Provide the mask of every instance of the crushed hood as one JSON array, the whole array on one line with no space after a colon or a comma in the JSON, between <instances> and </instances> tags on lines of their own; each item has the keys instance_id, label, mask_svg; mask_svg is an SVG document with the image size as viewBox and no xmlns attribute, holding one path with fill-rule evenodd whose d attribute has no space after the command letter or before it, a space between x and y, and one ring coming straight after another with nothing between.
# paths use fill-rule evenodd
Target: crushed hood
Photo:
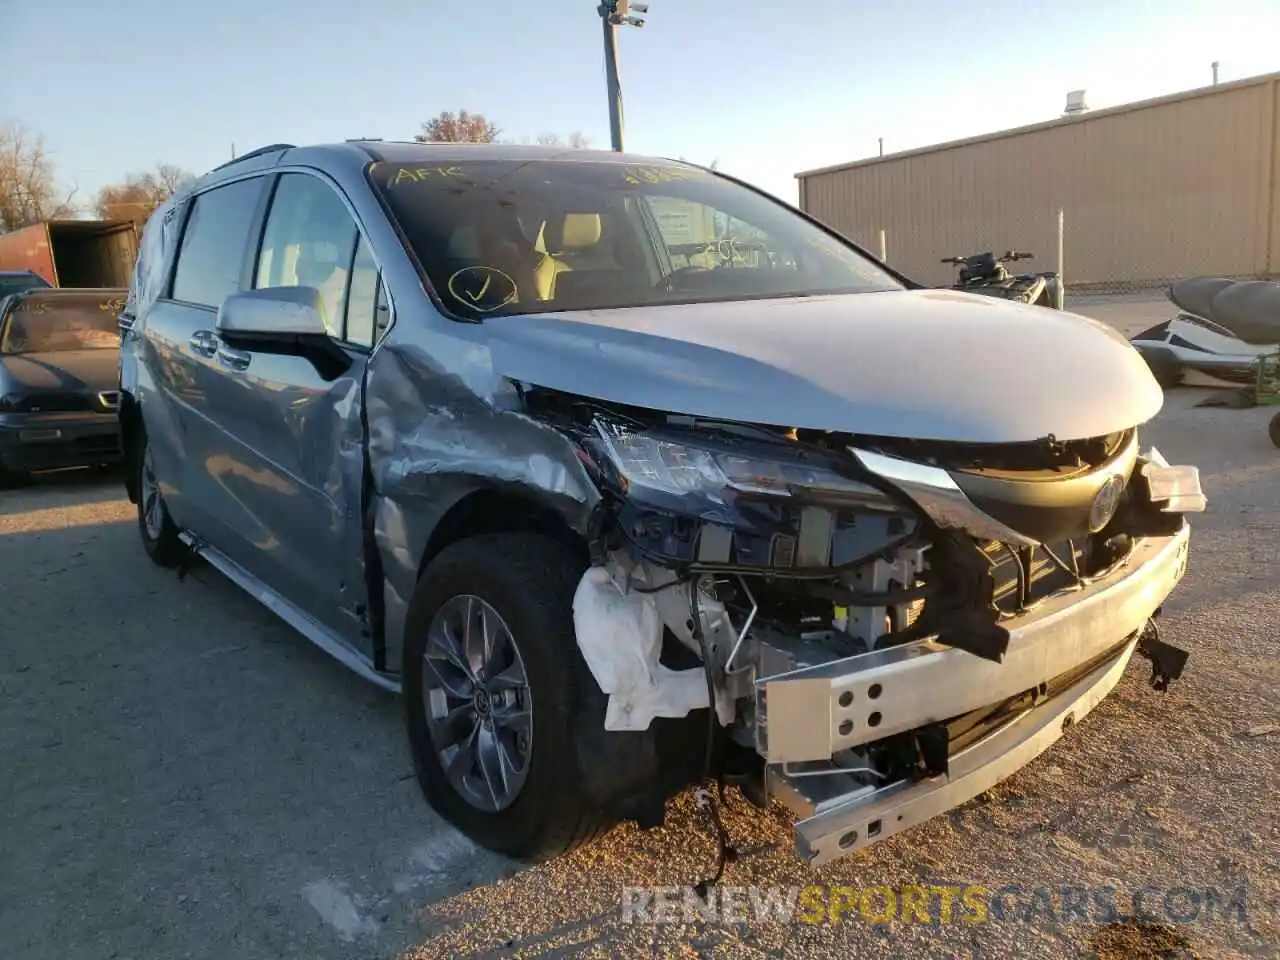
<instances>
[{"instance_id":1,"label":"crushed hood","mask_svg":"<svg viewBox=\"0 0 1280 960\"><path fill-rule=\"evenodd\" d=\"M24 392L33 390L78 392L116 389L118 351L109 349L85 349L0 356L0 381L9 391Z\"/></svg>"},{"instance_id":2,"label":"crushed hood","mask_svg":"<svg viewBox=\"0 0 1280 960\"><path fill-rule=\"evenodd\" d=\"M495 372L508 378L611 402L709 418L893 437L984 443L1031 441L1051 434L1062 440L1099 436L1146 422L1160 410L1164 396L1141 357L1120 334L1104 324L1073 314L954 291L914 290L832 296L674 305L501 317L485 321Z\"/></svg>"}]
</instances>

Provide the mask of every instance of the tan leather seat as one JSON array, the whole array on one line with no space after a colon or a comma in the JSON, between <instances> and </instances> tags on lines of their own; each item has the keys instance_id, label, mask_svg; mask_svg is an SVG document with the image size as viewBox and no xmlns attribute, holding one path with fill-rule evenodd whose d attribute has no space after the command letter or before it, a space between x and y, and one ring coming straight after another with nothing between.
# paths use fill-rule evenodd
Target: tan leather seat
<instances>
[{"instance_id":1,"label":"tan leather seat","mask_svg":"<svg viewBox=\"0 0 1280 960\"><path fill-rule=\"evenodd\" d=\"M534 269L535 283L539 300L554 300L556 279L560 273L572 270L572 266L565 260L565 255L592 247L600 241L602 234L601 219L599 213L569 213L564 216L563 221L555 225L556 229L548 230L551 224L544 225L543 232L540 237L544 251Z\"/></svg>"}]
</instances>

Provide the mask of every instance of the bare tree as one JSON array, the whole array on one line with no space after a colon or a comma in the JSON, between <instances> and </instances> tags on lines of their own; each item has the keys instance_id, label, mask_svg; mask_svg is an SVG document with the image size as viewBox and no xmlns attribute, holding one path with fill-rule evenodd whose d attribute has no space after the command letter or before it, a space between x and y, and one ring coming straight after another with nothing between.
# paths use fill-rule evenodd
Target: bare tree
<instances>
[{"instance_id":1,"label":"bare tree","mask_svg":"<svg viewBox=\"0 0 1280 960\"><path fill-rule=\"evenodd\" d=\"M415 135L414 140L420 142L466 142L491 143L496 140L500 131L497 126L478 113L474 114L462 109L456 116L447 110L422 125L422 133Z\"/></svg>"},{"instance_id":2,"label":"bare tree","mask_svg":"<svg viewBox=\"0 0 1280 960\"><path fill-rule=\"evenodd\" d=\"M95 211L100 218L111 220L129 220L141 226L155 210L190 180L192 175L178 167L170 164L159 164L154 171L129 174L120 183L103 187L98 193L95 202Z\"/></svg>"},{"instance_id":3,"label":"bare tree","mask_svg":"<svg viewBox=\"0 0 1280 960\"><path fill-rule=\"evenodd\" d=\"M53 166L46 153L42 137L15 123L0 124L0 232L8 232L48 219L73 217L76 212L71 202L75 191L61 197L56 188Z\"/></svg>"}]
</instances>

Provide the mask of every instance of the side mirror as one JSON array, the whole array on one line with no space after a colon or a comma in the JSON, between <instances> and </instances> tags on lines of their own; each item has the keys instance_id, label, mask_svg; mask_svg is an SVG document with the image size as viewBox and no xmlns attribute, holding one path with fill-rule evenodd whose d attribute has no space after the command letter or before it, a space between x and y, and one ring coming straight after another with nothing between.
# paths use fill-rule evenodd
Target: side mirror
<instances>
[{"instance_id":1,"label":"side mirror","mask_svg":"<svg viewBox=\"0 0 1280 960\"><path fill-rule=\"evenodd\" d=\"M332 381L347 371L352 365L352 358L330 334L323 321L323 302L320 292L313 287L298 286L259 289L233 294L220 306L216 320L216 328L221 340L230 347L254 352L299 357L309 360L325 380Z\"/></svg>"},{"instance_id":2,"label":"side mirror","mask_svg":"<svg viewBox=\"0 0 1280 960\"><path fill-rule=\"evenodd\" d=\"M323 302L319 291L312 287L300 287L269 288L247 291L230 296L219 309L216 321L217 330L223 338L243 338L259 340L278 340L282 338L329 336L322 318Z\"/></svg>"}]
</instances>

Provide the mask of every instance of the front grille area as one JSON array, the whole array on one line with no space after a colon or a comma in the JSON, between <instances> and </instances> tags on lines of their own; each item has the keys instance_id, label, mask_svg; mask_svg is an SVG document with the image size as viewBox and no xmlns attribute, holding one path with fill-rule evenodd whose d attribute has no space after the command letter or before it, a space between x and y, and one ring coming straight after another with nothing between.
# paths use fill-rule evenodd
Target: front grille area
<instances>
[{"instance_id":1,"label":"front grille area","mask_svg":"<svg viewBox=\"0 0 1280 960\"><path fill-rule=\"evenodd\" d=\"M866 449L963 474L1009 480L1036 480L1067 479L1088 474L1119 456L1132 441L1136 431L1130 428L1106 435L1082 440L1058 441L1051 438L1030 442L991 444L878 438L863 445Z\"/></svg>"},{"instance_id":2,"label":"front grille area","mask_svg":"<svg viewBox=\"0 0 1280 960\"><path fill-rule=\"evenodd\" d=\"M14 405L14 413L46 413L93 412L95 408L94 399L91 394L83 393L50 391L29 394L20 398Z\"/></svg>"},{"instance_id":3,"label":"front grille area","mask_svg":"<svg viewBox=\"0 0 1280 960\"><path fill-rule=\"evenodd\" d=\"M1078 585L1080 575L1087 575L1087 537L1077 541L1064 541L1060 543L1022 549L993 541L977 544L988 560L994 582L993 600L1002 613L1012 615L1060 591Z\"/></svg>"}]
</instances>

